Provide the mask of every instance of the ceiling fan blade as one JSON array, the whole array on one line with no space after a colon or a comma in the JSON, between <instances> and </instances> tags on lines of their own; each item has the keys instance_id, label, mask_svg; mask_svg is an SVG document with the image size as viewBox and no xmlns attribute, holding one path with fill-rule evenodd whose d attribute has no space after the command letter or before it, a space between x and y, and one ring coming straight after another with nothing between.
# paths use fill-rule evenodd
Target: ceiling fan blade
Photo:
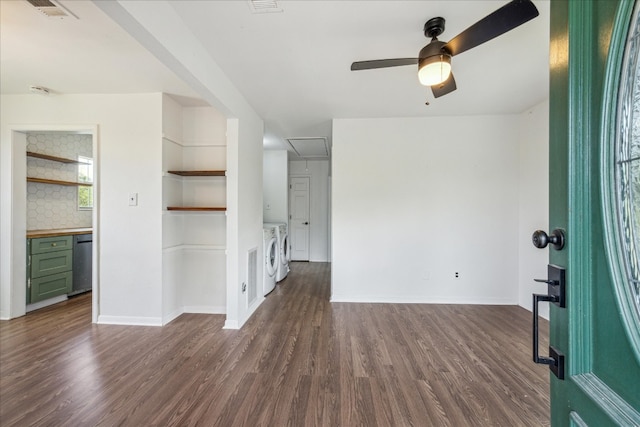
<instances>
[{"instance_id":1,"label":"ceiling fan blade","mask_svg":"<svg viewBox=\"0 0 640 427\"><path fill-rule=\"evenodd\" d=\"M448 79L444 82L437 85L431 86L432 91L435 99L447 94L456 90L457 88L455 80L452 72Z\"/></svg>"},{"instance_id":2,"label":"ceiling fan blade","mask_svg":"<svg viewBox=\"0 0 640 427\"><path fill-rule=\"evenodd\" d=\"M538 16L539 12L533 3L529 0L514 0L510 2L474 24L448 42L443 48L450 52L451 55L457 55L503 34Z\"/></svg>"},{"instance_id":3,"label":"ceiling fan blade","mask_svg":"<svg viewBox=\"0 0 640 427\"><path fill-rule=\"evenodd\" d=\"M353 62L351 66L351 71L363 70L372 69L392 67L399 66L410 65L414 65L418 64L419 58L397 58L395 59L388 59L376 60Z\"/></svg>"}]
</instances>

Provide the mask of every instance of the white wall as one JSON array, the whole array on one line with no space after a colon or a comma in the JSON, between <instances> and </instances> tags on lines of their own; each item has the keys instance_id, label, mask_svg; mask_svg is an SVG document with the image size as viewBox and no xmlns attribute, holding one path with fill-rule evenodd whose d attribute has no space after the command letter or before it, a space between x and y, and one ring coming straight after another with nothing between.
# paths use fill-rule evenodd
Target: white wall
<instances>
[{"instance_id":1,"label":"white wall","mask_svg":"<svg viewBox=\"0 0 640 427\"><path fill-rule=\"evenodd\" d=\"M519 305L532 311L532 293L546 293L546 284L534 283L533 278L547 278L547 267L550 248L538 249L532 245L531 236L535 230L540 229L548 232L549 190L548 171L548 156L549 126L548 122L549 104L547 100L522 114L520 119L519 174L519 230L518 234L519 252ZM540 315L548 319L548 304L540 304Z\"/></svg>"},{"instance_id":2,"label":"white wall","mask_svg":"<svg viewBox=\"0 0 640 427\"><path fill-rule=\"evenodd\" d=\"M340 119L333 122L332 204L332 301L344 301L513 304L518 302L518 210L519 116L475 116L390 119Z\"/></svg>"},{"instance_id":3,"label":"white wall","mask_svg":"<svg viewBox=\"0 0 640 427\"><path fill-rule=\"evenodd\" d=\"M329 177L330 164L328 160L310 160L308 161L293 161L289 162L289 177L306 176L310 177L310 188L309 192L310 199L309 252L309 261L314 262L326 262L330 261L329 237L331 233L329 226L330 208Z\"/></svg>"},{"instance_id":4,"label":"white wall","mask_svg":"<svg viewBox=\"0 0 640 427\"><path fill-rule=\"evenodd\" d=\"M211 105L227 117L227 319L224 328L240 328L263 300L259 299L258 304L248 305L247 293L242 293L242 283L247 283L247 253L254 248L258 248L258 259L262 259L262 169L263 165L262 146L264 127L261 119L172 8L169 2L163 1L154 2L154 12L149 14L147 2L118 1L98 2L95 4L177 75L193 88ZM258 279L262 277L262 263L257 266Z\"/></svg>"},{"instance_id":5,"label":"white wall","mask_svg":"<svg viewBox=\"0 0 640 427\"><path fill-rule=\"evenodd\" d=\"M286 150L268 150L264 151L263 170L263 218L264 222L288 222L288 154Z\"/></svg>"},{"instance_id":6,"label":"white wall","mask_svg":"<svg viewBox=\"0 0 640 427\"><path fill-rule=\"evenodd\" d=\"M15 317L24 313L24 285L25 281L24 248L26 223L21 217L12 217L14 212L24 212L24 206L19 206L24 197L14 192L13 179L20 181L24 171L13 167L12 157L25 159L20 147L12 148L12 129L29 128L33 125L50 125L53 131L60 125L75 125L98 126L99 152L95 153L98 178L97 197L99 204L98 233L93 243L99 242L100 266L98 274L100 308L99 321L122 323L157 324L161 317L161 263L161 148L161 94L137 94L133 95L60 95L45 97L34 95L2 95L0 107L1 138L0 153L1 165L0 184L2 221L0 227L2 236L1 279L0 287L2 318ZM128 193L138 192L138 206L128 206ZM12 236L16 244L11 245L8 236ZM19 203L11 203L14 196Z\"/></svg>"},{"instance_id":7,"label":"white wall","mask_svg":"<svg viewBox=\"0 0 640 427\"><path fill-rule=\"evenodd\" d=\"M236 261L237 281L229 283L233 290L228 292L228 301L230 292L234 292L237 299L237 313L235 318L230 316L230 311L227 311L227 321L224 327L231 328L238 328L242 326L264 299L261 295L253 306L249 306L248 293L241 290L243 282L249 284L247 259L250 251L257 248L258 261L263 259L263 246L262 179L263 152L262 139L264 131L262 120L240 120L237 136L237 192L232 193L237 196L236 207L237 224L235 228L228 227L237 242ZM262 282L263 264L259 262L256 270L258 283Z\"/></svg>"}]
</instances>

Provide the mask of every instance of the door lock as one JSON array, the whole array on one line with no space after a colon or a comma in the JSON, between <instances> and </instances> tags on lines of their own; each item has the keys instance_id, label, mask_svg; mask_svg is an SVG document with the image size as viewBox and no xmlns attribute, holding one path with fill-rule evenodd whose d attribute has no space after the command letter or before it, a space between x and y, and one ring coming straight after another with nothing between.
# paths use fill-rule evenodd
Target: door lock
<instances>
[{"instance_id":1,"label":"door lock","mask_svg":"<svg viewBox=\"0 0 640 427\"><path fill-rule=\"evenodd\" d=\"M538 303L542 301L551 302L562 308L566 308L566 301L565 288L566 290L565 268L550 264L548 267L548 279L534 279L536 282L547 283L547 294L533 294L533 361L536 363L549 365L551 371L560 379L564 379L564 354L552 346L549 346L549 357L544 357L539 355L538 345L539 341L538 310Z\"/></svg>"},{"instance_id":2,"label":"door lock","mask_svg":"<svg viewBox=\"0 0 640 427\"><path fill-rule=\"evenodd\" d=\"M546 247L550 242L556 250L560 250L564 247L565 241L565 237L563 229L554 229L549 236L548 234L542 230L537 230L533 233L532 238L532 242L534 246L541 249Z\"/></svg>"}]
</instances>

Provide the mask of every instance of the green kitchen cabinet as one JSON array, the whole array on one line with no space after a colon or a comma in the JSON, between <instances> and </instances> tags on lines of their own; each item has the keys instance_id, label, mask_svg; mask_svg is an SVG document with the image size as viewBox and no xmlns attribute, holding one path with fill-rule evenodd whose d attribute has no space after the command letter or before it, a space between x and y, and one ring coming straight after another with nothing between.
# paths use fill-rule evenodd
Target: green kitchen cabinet
<instances>
[{"instance_id":1,"label":"green kitchen cabinet","mask_svg":"<svg viewBox=\"0 0 640 427\"><path fill-rule=\"evenodd\" d=\"M73 240L71 234L66 236L61 236L45 237L29 239L31 241L30 254L37 254L48 253L66 250L71 250L73 245Z\"/></svg>"},{"instance_id":2,"label":"green kitchen cabinet","mask_svg":"<svg viewBox=\"0 0 640 427\"><path fill-rule=\"evenodd\" d=\"M50 237L27 239L27 269L28 273L27 284L27 303L34 303L71 292L72 288L73 266L72 236Z\"/></svg>"},{"instance_id":3,"label":"green kitchen cabinet","mask_svg":"<svg viewBox=\"0 0 640 427\"><path fill-rule=\"evenodd\" d=\"M31 279L29 293L30 304L58 296L65 295L71 291L72 287L72 271L69 271L61 273L44 276L39 278Z\"/></svg>"},{"instance_id":4,"label":"green kitchen cabinet","mask_svg":"<svg viewBox=\"0 0 640 427\"><path fill-rule=\"evenodd\" d=\"M33 279L72 270L73 253L71 249L49 253L41 254L31 254L31 272L30 277Z\"/></svg>"}]
</instances>

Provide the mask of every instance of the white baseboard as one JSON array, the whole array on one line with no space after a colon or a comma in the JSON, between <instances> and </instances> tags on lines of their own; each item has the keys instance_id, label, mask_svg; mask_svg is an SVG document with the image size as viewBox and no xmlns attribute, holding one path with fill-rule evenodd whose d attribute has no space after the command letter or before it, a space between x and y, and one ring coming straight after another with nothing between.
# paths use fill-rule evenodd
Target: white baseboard
<instances>
[{"instance_id":1,"label":"white baseboard","mask_svg":"<svg viewBox=\"0 0 640 427\"><path fill-rule=\"evenodd\" d=\"M236 320L232 320L226 319L223 329L240 329L246 322L255 312L260 305L265 301L265 296L259 296L256 300L248 309L246 317L241 321Z\"/></svg>"},{"instance_id":2,"label":"white baseboard","mask_svg":"<svg viewBox=\"0 0 640 427\"><path fill-rule=\"evenodd\" d=\"M183 311L179 309L167 315L163 316L163 321L162 326L166 325L180 316L183 312Z\"/></svg>"},{"instance_id":3,"label":"white baseboard","mask_svg":"<svg viewBox=\"0 0 640 427\"><path fill-rule=\"evenodd\" d=\"M185 306L183 309L183 313L204 314L226 314L226 306Z\"/></svg>"},{"instance_id":4,"label":"white baseboard","mask_svg":"<svg viewBox=\"0 0 640 427\"><path fill-rule=\"evenodd\" d=\"M448 304L471 305L518 305L517 300L509 300L502 298L476 298L472 299L458 298L429 298L421 296L417 297L403 296L405 297L391 296L363 296L341 295L332 295L330 301L335 302L360 303L379 303L402 304Z\"/></svg>"},{"instance_id":5,"label":"white baseboard","mask_svg":"<svg viewBox=\"0 0 640 427\"><path fill-rule=\"evenodd\" d=\"M136 326L162 326L163 319L159 317L139 317L119 316L99 315L97 324L125 325Z\"/></svg>"},{"instance_id":6,"label":"white baseboard","mask_svg":"<svg viewBox=\"0 0 640 427\"><path fill-rule=\"evenodd\" d=\"M224 325L223 328L224 329L231 329L235 330L240 329L239 325L237 320L226 320Z\"/></svg>"}]
</instances>

